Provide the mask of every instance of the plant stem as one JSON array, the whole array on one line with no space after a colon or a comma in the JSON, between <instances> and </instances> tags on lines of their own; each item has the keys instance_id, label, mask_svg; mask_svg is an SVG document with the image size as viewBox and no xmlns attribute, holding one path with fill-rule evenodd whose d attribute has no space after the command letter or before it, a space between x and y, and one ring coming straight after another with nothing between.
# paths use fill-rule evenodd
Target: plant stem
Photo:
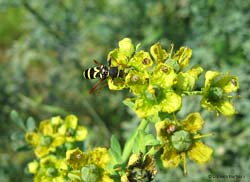
<instances>
[{"instance_id":1,"label":"plant stem","mask_svg":"<svg viewBox=\"0 0 250 182\"><path fill-rule=\"evenodd\" d=\"M185 95L201 95L204 93L201 91L183 91L182 93Z\"/></svg>"},{"instance_id":2,"label":"plant stem","mask_svg":"<svg viewBox=\"0 0 250 182\"><path fill-rule=\"evenodd\" d=\"M122 156L123 161L126 161L129 157L133 149L135 140L140 130L145 130L148 125L149 121L150 120L144 119L140 122L140 124L135 131L134 131L125 144L125 145Z\"/></svg>"}]
</instances>

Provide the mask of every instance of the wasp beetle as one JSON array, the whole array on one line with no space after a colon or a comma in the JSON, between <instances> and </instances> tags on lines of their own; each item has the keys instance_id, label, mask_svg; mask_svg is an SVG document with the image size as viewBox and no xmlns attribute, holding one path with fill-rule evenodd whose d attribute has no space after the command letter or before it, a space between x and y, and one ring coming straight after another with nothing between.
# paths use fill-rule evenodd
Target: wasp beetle
<instances>
[{"instance_id":1,"label":"wasp beetle","mask_svg":"<svg viewBox=\"0 0 250 182\"><path fill-rule=\"evenodd\" d=\"M91 88L90 93L93 93L101 82L106 79L109 78L113 79L118 78L123 78L124 76L124 71L118 68L118 66L111 66L111 60L108 61L109 65L107 66L104 65L100 63L95 60L94 61L97 65L97 66L86 69L83 73L84 78L87 79L94 79L99 78L100 80Z\"/></svg>"}]
</instances>

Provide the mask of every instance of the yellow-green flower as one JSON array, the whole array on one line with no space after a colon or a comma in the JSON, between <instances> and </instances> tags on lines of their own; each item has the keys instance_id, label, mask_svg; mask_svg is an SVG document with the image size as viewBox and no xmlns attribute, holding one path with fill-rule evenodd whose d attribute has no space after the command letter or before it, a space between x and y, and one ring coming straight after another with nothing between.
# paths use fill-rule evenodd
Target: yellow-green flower
<instances>
[{"instance_id":1,"label":"yellow-green flower","mask_svg":"<svg viewBox=\"0 0 250 182\"><path fill-rule=\"evenodd\" d=\"M150 84L158 86L164 89L168 89L172 87L176 82L176 79L177 75L172 67L167 64L163 63L159 63L154 69L154 70L151 77L150 78Z\"/></svg>"},{"instance_id":2,"label":"yellow-green flower","mask_svg":"<svg viewBox=\"0 0 250 182\"><path fill-rule=\"evenodd\" d=\"M144 96L139 98L135 98L134 110L140 118L148 117L153 115L157 115L159 111L160 112L172 113L177 111L180 109L182 101L181 100L181 96L170 90L168 91L162 90L158 88L151 85L149 85L148 89L144 91Z\"/></svg>"},{"instance_id":3,"label":"yellow-green flower","mask_svg":"<svg viewBox=\"0 0 250 182\"><path fill-rule=\"evenodd\" d=\"M87 136L88 132L86 128L82 126L78 126L78 121L77 117L73 115L69 115L63 120L59 117L53 117L49 120L45 120L40 122L38 131L36 132L27 132L25 137L26 141L30 144L35 148L34 151L37 157L41 158L42 157L50 153L51 152L55 152L57 147L61 146L62 145L66 142L71 142L80 141L84 140Z\"/></svg>"},{"instance_id":4,"label":"yellow-green flower","mask_svg":"<svg viewBox=\"0 0 250 182\"><path fill-rule=\"evenodd\" d=\"M166 91L164 95L164 99L159 103L161 109L159 110L163 112L172 113L178 111L181 107L182 102L181 97L181 96L172 91Z\"/></svg>"},{"instance_id":5,"label":"yellow-green flower","mask_svg":"<svg viewBox=\"0 0 250 182\"><path fill-rule=\"evenodd\" d=\"M167 54L166 50L161 47L160 43L158 43L154 44L152 47L151 45L150 52L156 63L161 63L165 61L167 57L168 54Z\"/></svg>"},{"instance_id":6,"label":"yellow-green flower","mask_svg":"<svg viewBox=\"0 0 250 182\"><path fill-rule=\"evenodd\" d=\"M127 65L127 66L132 68L140 72L146 73L146 75L149 71L150 73L150 68L151 68L153 64L153 60L152 60L150 55L149 53L142 50L136 53L135 54L129 61Z\"/></svg>"},{"instance_id":7,"label":"yellow-green flower","mask_svg":"<svg viewBox=\"0 0 250 182\"><path fill-rule=\"evenodd\" d=\"M203 91L203 97L201 101L201 106L209 110L214 110L221 113L226 116L229 116L235 114L235 109L231 101L232 96L228 95L231 93L238 90L239 86L238 79L236 76L232 76L228 74L223 74L218 72L212 71L207 71L205 77L205 85Z\"/></svg>"},{"instance_id":8,"label":"yellow-green flower","mask_svg":"<svg viewBox=\"0 0 250 182\"><path fill-rule=\"evenodd\" d=\"M125 88L126 88L126 86L124 80L123 80L119 78L117 78L113 80L110 78L108 78L108 86L110 90L121 90Z\"/></svg>"},{"instance_id":9,"label":"yellow-green flower","mask_svg":"<svg viewBox=\"0 0 250 182\"><path fill-rule=\"evenodd\" d=\"M192 54L192 50L190 48L186 47L181 47L174 55L172 59L178 62L180 69L181 70L183 70L184 67L188 66L190 58L191 58Z\"/></svg>"},{"instance_id":10,"label":"yellow-green flower","mask_svg":"<svg viewBox=\"0 0 250 182\"><path fill-rule=\"evenodd\" d=\"M87 154L83 152L78 148L70 150L67 150L66 155L66 160L69 165L74 169L78 169L82 168L86 163L87 165Z\"/></svg>"},{"instance_id":11,"label":"yellow-green flower","mask_svg":"<svg viewBox=\"0 0 250 182\"><path fill-rule=\"evenodd\" d=\"M109 171L107 170L107 166L110 160L110 157L108 152L106 148L102 148L100 147L89 151L85 153L78 149L68 150L66 154L66 159L68 163L72 168L77 170L81 169L81 177L84 182L92 181L95 182L103 181L104 182L110 182L114 181L109 177Z\"/></svg>"},{"instance_id":12,"label":"yellow-green flower","mask_svg":"<svg viewBox=\"0 0 250 182\"><path fill-rule=\"evenodd\" d=\"M63 136L57 133L56 129L52 124L50 120L45 120L41 122L40 123L38 132L27 132L25 138L28 143L35 147L34 151L37 157L41 158L42 157L48 154L50 153L48 152L54 152L58 146L62 145L64 142L65 141Z\"/></svg>"},{"instance_id":13,"label":"yellow-green flower","mask_svg":"<svg viewBox=\"0 0 250 182\"><path fill-rule=\"evenodd\" d=\"M204 163L210 160L213 150L209 147L204 144L199 139L206 136L210 136L210 134L206 135L200 135L198 132L203 128L204 122L200 114L198 113L190 113L186 119L179 122L175 122L167 120L168 121L163 121L156 123L157 137L162 141L163 149L163 154L161 155L161 159L163 163L163 166L167 168L176 167L183 161L184 167L184 171L186 174L186 156L189 156L190 159L200 164Z\"/></svg>"},{"instance_id":14,"label":"yellow-green flower","mask_svg":"<svg viewBox=\"0 0 250 182\"><path fill-rule=\"evenodd\" d=\"M112 50L114 51L109 52L108 56L108 60L111 60L111 66L118 66L123 67L127 65L128 61L134 52L134 48L135 49L131 39L127 38L125 38L120 41L119 42L119 48Z\"/></svg>"},{"instance_id":15,"label":"yellow-green flower","mask_svg":"<svg viewBox=\"0 0 250 182\"><path fill-rule=\"evenodd\" d=\"M56 156L52 155L48 155L48 156L41 158L40 162L36 161L32 162L28 164L28 166L29 172L34 174L34 181L37 182L65 182L67 181L67 177L68 168L64 159L58 159Z\"/></svg>"},{"instance_id":16,"label":"yellow-green flower","mask_svg":"<svg viewBox=\"0 0 250 182\"><path fill-rule=\"evenodd\" d=\"M131 70L128 74L125 79L125 84L126 82L127 87L129 87L130 91L136 95L139 95L143 93L146 88L147 88L148 84L149 75L145 74L144 73L133 70Z\"/></svg>"},{"instance_id":17,"label":"yellow-green flower","mask_svg":"<svg viewBox=\"0 0 250 182\"><path fill-rule=\"evenodd\" d=\"M198 78L198 76L202 73L203 69L200 67L196 67L191 69L186 72L179 72L177 76L177 78L176 87L180 90L185 91L189 91L193 90L194 86L195 86L195 82Z\"/></svg>"},{"instance_id":18,"label":"yellow-green flower","mask_svg":"<svg viewBox=\"0 0 250 182\"><path fill-rule=\"evenodd\" d=\"M82 141L86 138L88 134L88 130L85 127L81 126L78 125L78 118L74 115L70 115L65 118L65 122L59 127L58 132L60 134L63 136L65 136L66 141L69 142Z\"/></svg>"},{"instance_id":19,"label":"yellow-green flower","mask_svg":"<svg viewBox=\"0 0 250 182\"><path fill-rule=\"evenodd\" d=\"M137 98L135 101L134 107L134 111L135 111L139 118L142 118L154 115L158 113L160 109L160 106L155 103L150 101L149 99L141 98Z\"/></svg>"}]
</instances>

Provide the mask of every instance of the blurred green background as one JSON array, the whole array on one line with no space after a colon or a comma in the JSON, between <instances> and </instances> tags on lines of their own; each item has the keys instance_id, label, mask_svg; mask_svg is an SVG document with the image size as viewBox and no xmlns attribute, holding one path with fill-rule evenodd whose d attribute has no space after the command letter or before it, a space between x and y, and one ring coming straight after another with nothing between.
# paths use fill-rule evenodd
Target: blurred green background
<instances>
[{"instance_id":1,"label":"blurred green background","mask_svg":"<svg viewBox=\"0 0 250 182\"><path fill-rule=\"evenodd\" d=\"M23 145L21 141L15 139L21 136L20 129L10 120L10 112L15 109L25 119L32 116L37 123L41 120L57 115L63 116L72 113L79 117L80 123L88 127L90 135L87 142L92 146L108 146L111 134L115 134L121 141L125 141L129 134L137 125L139 121L131 111L122 104L122 100L130 95L128 91L110 91L105 87L99 95L89 95L89 90L96 81L84 80L82 76L83 70L94 65L93 58L105 64L108 52L117 46L118 41L125 37L130 37L136 43L142 42L142 48L147 49L154 43L160 41L165 48L169 49L171 43L175 43L175 50L182 45L193 48L193 55L191 65L198 64L207 69L223 71L239 76L240 84L239 94L241 98L236 100L235 105L239 113L232 118L216 117L214 113L202 111L202 115L206 122L204 133L211 132L216 133L214 137L207 138L205 142L214 148L214 159L206 165L200 166L191 162L188 163L188 176L183 176L181 168L163 170L159 162L159 171L156 181L162 182L169 181L193 181L191 182L218 180L209 178L209 175L240 175L245 176L241 181L250 181L250 142L250 104L249 100L250 68L250 1L236 0L227 1L223 0L178 0L174 1L162 0L101 0L89 1L67 0L14 0L10 1L0 0L0 136L0 182L23 182L32 181L32 176L25 174L25 165L35 157L31 152L15 152L15 149ZM201 111L197 101L192 99L185 99L183 109L179 114L181 119L190 111ZM202 86L200 81L197 87Z\"/></svg>"}]
</instances>

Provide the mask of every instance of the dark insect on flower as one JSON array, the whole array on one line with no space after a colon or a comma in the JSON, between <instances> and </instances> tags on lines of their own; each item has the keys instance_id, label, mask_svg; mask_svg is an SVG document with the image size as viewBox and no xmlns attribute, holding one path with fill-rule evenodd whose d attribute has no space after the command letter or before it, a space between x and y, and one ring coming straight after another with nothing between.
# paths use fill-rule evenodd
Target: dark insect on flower
<instances>
[{"instance_id":1,"label":"dark insect on flower","mask_svg":"<svg viewBox=\"0 0 250 182\"><path fill-rule=\"evenodd\" d=\"M123 78L124 76L124 71L118 68L118 66L111 66L111 60L108 61L108 66L106 66L100 63L95 60L94 61L97 66L86 69L83 73L84 78L87 79L94 79L99 78L100 80L91 88L90 93L91 94L100 86L101 82L110 77L112 79L119 78ZM99 87L100 90L103 87Z\"/></svg>"}]
</instances>

